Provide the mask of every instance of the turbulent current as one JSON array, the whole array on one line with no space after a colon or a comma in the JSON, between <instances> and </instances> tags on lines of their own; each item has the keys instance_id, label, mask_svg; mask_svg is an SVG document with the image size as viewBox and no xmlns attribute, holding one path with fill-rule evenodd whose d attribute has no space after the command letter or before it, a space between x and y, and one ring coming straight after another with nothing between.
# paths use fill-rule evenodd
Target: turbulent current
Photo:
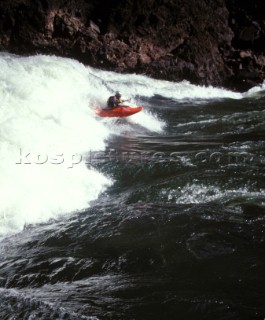
<instances>
[{"instance_id":1,"label":"turbulent current","mask_svg":"<svg viewBox=\"0 0 265 320\"><path fill-rule=\"evenodd\" d=\"M242 94L220 88L196 86L184 81L179 83L155 80L145 76L112 73L87 67L73 60L47 56L21 57L0 53L0 156L0 188L1 192L0 213L0 319L45 319L136 320L189 319L264 319L265 315L265 123L265 84ZM145 109L141 112L125 119L99 118L95 113L96 107L104 105L108 97L117 90Z\"/></svg>"}]
</instances>

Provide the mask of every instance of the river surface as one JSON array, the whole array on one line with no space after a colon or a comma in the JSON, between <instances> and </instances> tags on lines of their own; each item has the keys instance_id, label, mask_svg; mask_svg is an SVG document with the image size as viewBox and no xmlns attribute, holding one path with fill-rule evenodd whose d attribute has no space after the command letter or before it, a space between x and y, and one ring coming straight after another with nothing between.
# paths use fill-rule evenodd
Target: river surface
<instances>
[{"instance_id":1,"label":"river surface","mask_svg":"<svg viewBox=\"0 0 265 320\"><path fill-rule=\"evenodd\" d=\"M0 213L0 319L31 319L150 320L199 319L219 320L265 319L265 84L242 94L219 88L195 86L185 81L176 83L151 79L145 76L120 74L92 69L72 60L47 56L21 57L1 52L0 57L0 143L0 188L1 192ZM104 105L108 97L117 90L143 107L144 111L125 119L98 118L94 111L97 106Z\"/></svg>"}]
</instances>

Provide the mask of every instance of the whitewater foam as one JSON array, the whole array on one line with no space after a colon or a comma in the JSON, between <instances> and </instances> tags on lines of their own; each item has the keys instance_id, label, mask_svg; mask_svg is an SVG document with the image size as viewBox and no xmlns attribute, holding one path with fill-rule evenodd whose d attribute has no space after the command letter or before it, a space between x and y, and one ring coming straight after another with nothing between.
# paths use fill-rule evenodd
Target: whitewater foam
<instances>
[{"instance_id":1,"label":"whitewater foam","mask_svg":"<svg viewBox=\"0 0 265 320\"><path fill-rule=\"evenodd\" d=\"M176 189L167 189L165 188L161 189L161 193L162 197L167 197L167 201L173 201L177 204L199 204L213 202L213 201L230 202L235 199L240 198L250 199L254 197L259 197L264 199L264 190L250 190L247 186L243 188L233 189L228 188L224 190L220 186L208 185L197 183L187 183L184 187Z\"/></svg>"},{"instance_id":2,"label":"whitewater foam","mask_svg":"<svg viewBox=\"0 0 265 320\"><path fill-rule=\"evenodd\" d=\"M169 82L171 81L153 79L143 75L138 75L134 74L130 75L126 74L118 74L113 72L99 71L98 74L108 82L112 88L119 88L119 91L126 95L152 97L156 95L172 99L181 100L208 99L230 98L233 99L240 99L244 96L240 93L225 89L208 86L200 86L191 84L190 82L185 80L180 82Z\"/></svg>"},{"instance_id":3,"label":"whitewater foam","mask_svg":"<svg viewBox=\"0 0 265 320\"><path fill-rule=\"evenodd\" d=\"M5 53L0 53L0 78L1 82L0 95L1 100L0 113L0 141L1 169L0 186L2 201L0 207L0 236L10 232L15 232L22 229L25 224L44 222L52 218L56 218L60 215L87 208L90 201L96 199L100 193L112 183L110 179L87 165L85 160L89 152L100 151L105 149L107 138L114 133L124 134L119 125L96 117L94 110L97 106L105 104L108 97L117 89L109 78L113 79L114 74L118 80L124 81L125 77L117 74L103 72L83 65L74 60L48 56L19 57ZM141 117L135 118L131 123L139 124L148 130L162 131L163 122L150 113L143 112ZM128 90L124 93L133 98L133 91Z\"/></svg>"},{"instance_id":4,"label":"whitewater foam","mask_svg":"<svg viewBox=\"0 0 265 320\"><path fill-rule=\"evenodd\" d=\"M265 88L265 81L264 79L263 83L254 87L253 87L246 92L241 95L244 97L250 97L250 98L254 96L259 93L263 92L264 94Z\"/></svg>"},{"instance_id":5,"label":"whitewater foam","mask_svg":"<svg viewBox=\"0 0 265 320\"><path fill-rule=\"evenodd\" d=\"M76 162L76 158L83 156L89 151L103 150L105 146L105 141L109 134L109 130L97 121L92 110L88 108L88 104L93 104L96 94L93 80L84 66L72 60L43 56L23 58L2 54L0 58L1 99L2 103L0 109L1 168L0 187L2 200L0 207L0 235L23 229L24 223L37 223L88 207L90 201L96 199L98 195L111 181L92 168L88 169L84 161L75 166L69 166L70 159Z\"/></svg>"}]
</instances>

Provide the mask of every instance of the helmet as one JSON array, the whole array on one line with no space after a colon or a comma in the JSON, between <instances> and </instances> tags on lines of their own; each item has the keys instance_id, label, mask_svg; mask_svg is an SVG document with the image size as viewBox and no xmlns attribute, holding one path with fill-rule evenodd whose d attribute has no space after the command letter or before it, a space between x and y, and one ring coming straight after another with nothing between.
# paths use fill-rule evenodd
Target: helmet
<instances>
[{"instance_id":1,"label":"helmet","mask_svg":"<svg viewBox=\"0 0 265 320\"><path fill-rule=\"evenodd\" d=\"M116 97L119 98L121 97L121 94L117 91L115 94Z\"/></svg>"}]
</instances>

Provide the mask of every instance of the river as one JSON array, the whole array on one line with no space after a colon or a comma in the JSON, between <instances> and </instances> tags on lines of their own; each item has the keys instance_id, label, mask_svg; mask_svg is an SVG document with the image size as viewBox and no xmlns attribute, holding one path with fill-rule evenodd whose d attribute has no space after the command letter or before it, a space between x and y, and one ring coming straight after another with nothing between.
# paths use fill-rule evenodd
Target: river
<instances>
[{"instance_id":1,"label":"river","mask_svg":"<svg viewBox=\"0 0 265 320\"><path fill-rule=\"evenodd\" d=\"M73 60L50 56L21 57L1 52L0 57L0 123L0 169L0 186L1 192L0 217L0 319L88 319L93 320L230 319L264 319L265 315L265 249L265 85L240 93L219 88L196 86L184 81L177 83L152 79L143 75L114 73L87 67ZM107 97L117 90L144 107L142 112L124 119L98 118L95 113L95 108L106 103Z\"/></svg>"}]
</instances>

